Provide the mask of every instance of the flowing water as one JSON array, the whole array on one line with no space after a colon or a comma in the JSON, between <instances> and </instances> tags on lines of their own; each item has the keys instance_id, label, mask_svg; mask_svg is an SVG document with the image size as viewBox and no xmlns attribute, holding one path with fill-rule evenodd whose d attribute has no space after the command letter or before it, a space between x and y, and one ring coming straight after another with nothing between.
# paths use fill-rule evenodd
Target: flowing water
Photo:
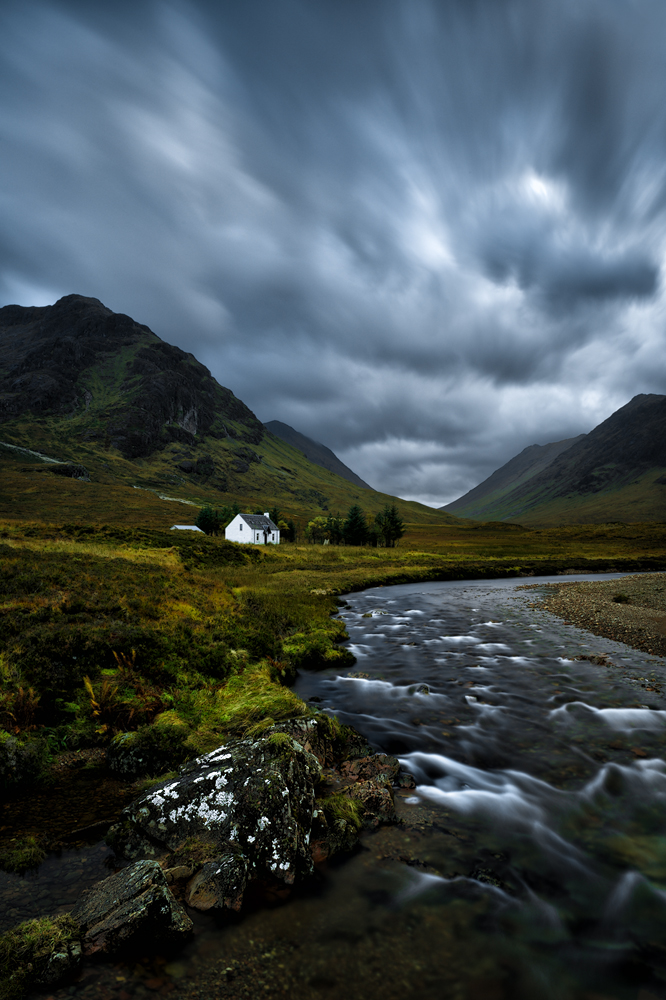
<instances>
[{"instance_id":1,"label":"flowing water","mask_svg":"<svg viewBox=\"0 0 666 1000\"><path fill-rule=\"evenodd\" d=\"M379 588L350 596L341 613L358 663L349 670L302 674L295 688L302 697L362 732L376 749L397 755L417 786L395 795L400 823L365 837L361 851L321 873L317 880L284 903L262 904L233 920L198 919L196 937L179 958L87 971L80 982L55 994L128 998L159 993L185 997L252 996L306 998L452 998L465 1000L665 1000L666 987L666 701L660 692L666 677L665 661L579 630L532 606L539 592L516 588L545 581L431 583Z\"/></svg>"}]
</instances>

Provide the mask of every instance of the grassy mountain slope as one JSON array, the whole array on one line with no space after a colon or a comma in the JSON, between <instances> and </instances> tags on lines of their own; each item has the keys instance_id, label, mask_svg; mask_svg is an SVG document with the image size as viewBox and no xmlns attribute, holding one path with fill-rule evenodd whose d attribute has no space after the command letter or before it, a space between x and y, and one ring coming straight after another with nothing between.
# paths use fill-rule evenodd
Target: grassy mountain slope
<instances>
[{"instance_id":1,"label":"grassy mountain slope","mask_svg":"<svg viewBox=\"0 0 666 1000\"><path fill-rule=\"evenodd\" d=\"M362 489L373 489L340 460L331 449L299 432L290 426L277 420L267 422L264 426L282 440L303 452L308 460L341 476Z\"/></svg>"},{"instance_id":2,"label":"grassy mountain slope","mask_svg":"<svg viewBox=\"0 0 666 1000\"><path fill-rule=\"evenodd\" d=\"M581 440L584 435L544 445L533 445L528 447L495 472L487 479L463 496L440 509L455 512L458 516L484 520L494 518L497 507L512 491L543 471L559 454Z\"/></svg>"},{"instance_id":3,"label":"grassy mountain slope","mask_svg":"<svg viewBox=\"0 0 666 1000\"><path fill-rule=\"evenodd\" d=\"M302 522L327 510L344 512L358 501L370 515L394 498L355 486L342 477L307 460L302 452L269 433L246 405L218 383L193 356L167 344L146 327L107 309L98 300L70 295L47 307L8 306L0 310L0 441L76 466L83 466L91 482L53 473L68 471L13 448L0 447L0 518L33 517L53 522L68 520L116 523L148 523L156 528L194 521L197 511L178 501L219 506L235 502L249 510L277 505L285 515ZM455 522L453 516L413 502L397 501L402 515L410 523L442 524Z\"/></svg>"},{"instance_id":4,"label":"grassy mountain slope","mask_svg":"<svg viewBox=\"0 0 666 1000\"><path fill-rule=\"evenodd\" d=\"M488 500L482 515L487 519L516 521L528 525L543 525L563 523L598 523L606 521L666 521L666 395L643 394L635 397L589 433L555 456L547 466L506 492ZM478 507L463 508L458 506L455 511L462 516L481 516Z\"/></svg>"}]
</instances>

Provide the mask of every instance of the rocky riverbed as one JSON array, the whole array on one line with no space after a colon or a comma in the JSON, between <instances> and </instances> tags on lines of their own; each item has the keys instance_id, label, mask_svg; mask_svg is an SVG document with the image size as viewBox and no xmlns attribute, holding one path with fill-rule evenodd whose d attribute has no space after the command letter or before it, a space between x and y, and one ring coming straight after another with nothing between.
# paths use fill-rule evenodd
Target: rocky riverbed
<instances>
[{"instance_id":1,"label":"rocky riverbed","mask_svg":"<svg viewBox=\"0 0 666 1000\"><path fill-rule=\"evenodd\" d=\"M548 594L540 603L545 609L572 624L600 636L620 642L647 653L666 657L666 573L628 575L620 579L555 583L547 584Z\"/></svg>"}]
</instances>

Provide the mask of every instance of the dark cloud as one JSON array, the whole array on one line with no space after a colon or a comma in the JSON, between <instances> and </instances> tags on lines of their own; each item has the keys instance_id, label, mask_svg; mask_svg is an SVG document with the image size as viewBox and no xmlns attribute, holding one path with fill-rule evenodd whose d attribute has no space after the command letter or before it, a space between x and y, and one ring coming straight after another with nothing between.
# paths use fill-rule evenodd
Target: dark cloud
<instances>
[{"instance_id":1,"label":"dark cloud","mask_svg":"<svg viewBox=\"0 0 666 1000\"><path fill-rule=\"evenodd\" d=\"M128 313L197 356L264 419L281 419L334 448L360 475L380 488L440 504L465 491L523 447L586 431L638 391L665 391L662 264L666 247L666 10L660 0L605 3L594 0L329 0L261 0L231 4L142 0L93 5L81 0L6 1L0 12L0 136L4 177L0 207L0 300L44 303L73 291L96 296L114 309Z\"/></svg>"}]
</instances>

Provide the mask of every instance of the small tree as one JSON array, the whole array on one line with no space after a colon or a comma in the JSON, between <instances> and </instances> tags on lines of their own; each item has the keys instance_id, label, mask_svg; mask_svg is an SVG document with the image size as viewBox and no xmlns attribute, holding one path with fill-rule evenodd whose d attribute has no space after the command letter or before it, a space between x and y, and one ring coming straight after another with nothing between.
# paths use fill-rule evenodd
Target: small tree
<instances>
[{"instance_id":1,"label":"small tree","mask_svg":"<svg viewBox=\"0 0 666 1000\"><path fill-rule=\"evenodd\" d=\"M322 543L326 537L326 527L327 519L322 516L317 516L308 522L306 529L306 536L310 542L315 544Z\"/></svg>"},{"instance_id":2,"label":"small tree","mask_svg":"<svg viewBox=\"0 0 666 1000\"><path fill-rule=\"evenodd\" d=\"M405 527L404 522L395 504L391 505L387 504L381 512L376 515L375 520L376 528L386 547L395 547L395 543L405 534Z\"/></svg>"},{"instance_id":3,"label":"small tree","mask_svg":"<svg viewBox=\"0 0 666 1000\"><path fill-rule=\"evenodd\" d=\"M209 506L202 507L196 520L196 526L208 535L218 535L220 528L220 519L218 514Z\"/></svg>"},{"instance_id":4,"label":"small tree","mask_svg":"<svg viewBox=\"0 0 666 1000\"><path fill-rule=\"evenodd\" d=\"M326 536L331 544L338 545L343 541L344 533L344 521L338 512L336 515L328 515L326 522Z\"/></svg>"},{"instance_id":5,"label":"small tree","mask_svg":"<svg viewBox=\"0 0 666 1000\"><path fill-rule=\"evenodd\" d=\"M346 519L343 526L343 535L345 543L349 545L364 545L368 538L368 528L364 512L360 506L355 504L350 508Z\"/></svg>"},{"instance_id":6,"label":"small tree","mask_svg":"<svg viewBox=\"0 0 666 1000\"><path fill-rule=\"evenodd\" d=\"M233 504L224 506L217 512L219 519L221 529L226 528L231 521L242 511L240 507L235 501Z\"/></svg>"}]
</instances>

